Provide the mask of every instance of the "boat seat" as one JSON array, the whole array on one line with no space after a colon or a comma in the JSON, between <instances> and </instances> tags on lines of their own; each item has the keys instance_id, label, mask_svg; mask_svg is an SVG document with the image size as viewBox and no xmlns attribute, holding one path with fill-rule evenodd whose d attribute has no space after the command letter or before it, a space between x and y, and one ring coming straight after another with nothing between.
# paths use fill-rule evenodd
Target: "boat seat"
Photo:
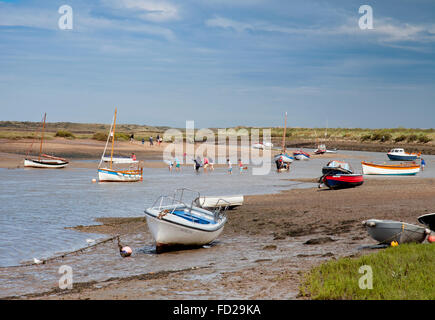
<instances>
[{"instance_id":1,"label":"boat seat","mask_svg":"<svg viewBox=\"0 0 435 320\"><path fill-rule=\"evenodd\" d=\"M172 214L185 219L192 222L202 224L215 224L215 222L210 220L205 219L201 217L193 216L195 215L190 215L189 213L182 210L177 210L173 212L172 213Z\"/></svg>"}]
</instances>

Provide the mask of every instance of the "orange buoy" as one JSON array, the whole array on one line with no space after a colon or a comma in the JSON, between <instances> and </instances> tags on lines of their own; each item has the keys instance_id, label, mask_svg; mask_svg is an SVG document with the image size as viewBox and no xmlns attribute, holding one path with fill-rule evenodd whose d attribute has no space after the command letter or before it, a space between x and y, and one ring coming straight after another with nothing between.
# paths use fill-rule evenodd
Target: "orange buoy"
<instances>
[{"instance_id":1,"label":"orange buoy","mask_svg":"<svg viewBox=\"0 0 435 320\"><path fill-rule=\"evenodd\" d=\"M427 239L429 241L427 242L434 243L435 241L435 235L429 235Z\"/></svg>"},{"instance_id":2,"label":"orange buoy","mask_svg":"<svg viewBox=\"0 0 435 320\"><path fill-rule=\"evenodd\" d=\"M392 241L390 245L393 247L395 247L399 245L400 244L396 241Z\"/></svg>"}]
</instances>

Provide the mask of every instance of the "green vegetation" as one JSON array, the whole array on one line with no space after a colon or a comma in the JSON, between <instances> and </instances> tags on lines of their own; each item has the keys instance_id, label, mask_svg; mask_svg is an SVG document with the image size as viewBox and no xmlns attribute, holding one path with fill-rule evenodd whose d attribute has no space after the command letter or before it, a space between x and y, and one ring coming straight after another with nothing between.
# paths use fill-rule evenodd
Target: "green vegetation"
<instances>
[{"instance_id":1,"label":"green vegetation","mask_svg":"<svg viewBox=\"0 0 435 320\"><path fill-rule=\"evenodd\" d=\"M74 139L75 137L72 133L66 130L58 130L55 135L55 137L59 137L70 138Z\"/></svg>"},{"instance_id":2,"label":"green vegetation","mask_svg":"<svg viewBox=\"0 0 435 320\"><path fill-rule=\"evenodd\" d=\"M106 141L108 137L108 133L100 132L96 132L92 137L92 139L100 141ZM129 140L129 135L121 132L117 133L115 133L115 139L118 141L125 141Z\"/></svg>"},{"instance_id":3,"label":"green vegetation","mask_svg":"<svg viewBox=\"0 0 435 320\"><path fill-rule=\"evenodd\" d=\"M327 139L330 141L345 141L374 143L385 142L424 144L428 143L433 144L435 140L435 129L413 129L403 128L381 129L345 128L306 128L288 127L286 133L287 141L296 140L303 140L312 142ZM105 141L111 124L88 124L64 122L53 123L47 122L45 131L47 136L53 137L60 131L65 131L70 133L77 139L93 139ZM14 139L29 138L40 132L41 128L41 122L30 122L0 121L0 138ZM122 140L128 140L130 135L134 134L135 140L140 141L144 138L147 142L150 136L155 139L158 134L163 138L163 133L170 127L162 126L156 127L143 125L117 124L116 131L122 134L116 137ZM243 129L250 134L254 129L258 130L260 142L262 140L263 130L269 128L238 126L233 128L236 132L241 129ZM282 138L284 128L280 127L271 128L271 138L276 142ZM217 136L218 128L210 128ZM185 138L185 133L184 128L179 128L183 135Z\"/></svg>"},{"instance_id":4,"label":"green vegetation","mask_svg":"<svg viewBox=\"0 0 435 320\"><path fill-rule=\"evenodd\" d=\"M412 300L416 299L435 300L435 246L431 244L407 244L396 247L391 247L372 254L354 258L343 258L336 261L330 261L312 269L306 276L300 287L300 295L316 299L320 299L397 300ZM371 266L373 273L373 289L360 289L359 280L365 274L359 273L360 266Z\"/></svg>"}]
</instances>

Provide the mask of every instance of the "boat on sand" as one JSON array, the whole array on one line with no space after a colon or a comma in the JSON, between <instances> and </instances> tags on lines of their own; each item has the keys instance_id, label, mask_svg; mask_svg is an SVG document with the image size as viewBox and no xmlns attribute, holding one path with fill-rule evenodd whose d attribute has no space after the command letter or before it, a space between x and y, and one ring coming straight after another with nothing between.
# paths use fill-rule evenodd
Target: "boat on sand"
<instances>
[{"instance_id":1,"label":"boat on sand","mask_svg":"<svg viewBox=\"0 0 435 320\"><path fill-rule=\"evenodd\" d=\"M433 231L435 231L435 213L428 213L430 214L421 215L423 216L418 217L418 221L423 224L427 226L427 227Z\"/></svg>"},{"instance_id":2,"label":"boat on sand","mask_svg":"<svg viewBox=\"0 0 435 320\"><path fill-rule=\"evenodd\" d=\"M362 166L363 174L368 175L416 175L420 170L420 165L413 163L403 163L396 165L382 164L378 164L362 161Z\"/></svg>"},{"instance_id":3,"label":"boat on sand","mask_svg":"<svg viewBox=\"0 0 435 320\"><path fill-rule=\"evenodd\" d=\"M198 246L209 244L217 238L222 232L227 219L226 212L226 207L220 207L213 211L200 208L194 205L194 199L188 205L183 198L185 191L193 191L185 188L176 190L173 196L162 196L157 199L151 207L145 210L145 215L148 227L156 243L156 251L161 252L171 248ZM202 198L198 192L195 198Z\"/></svg>"},{"instance_id":4,"label":"boat on sand","mask_svg":"<svg viewBox=\"0 0 435 320\"><path fill-rule=\"evenodd\" d=\"M319 180L319 188L322 184L331 189L340 189L356 187L362 185L364 181L363 175L359 174L354 174L353 171L348 163L341 161L334 160L327 163L328 164L322 168L322 172L323 176Z\"/></svg>"},{"instance_id":5,"label":"boat on sand","mask_svg":"<svg viewBox=\"0 0 435 320\"><path fill-rule=\"evenodd\" d=\"M377 241L382 244L391 244L391 242L395 241L400 244L407 243L419 243L423 242L430 233L430 230L424 227L419 226L398 221L388 220L370 219L362 222L371 237Z\"/></svg>"},{"instance_id":6,"label":"boat on sand","mask_svg":"<svg viewBox=\"0 0 435 320\"><path fill-rule=\"evenodd\" d=\"M222 207L228 207L228 209L233 209L239 206L243 205L244 198L243 195L238 195L236 196L205 196L197 197L194 201L195 206L206 209L214 209Z\"/></svg>"},{"instance_id":7,"label":"boat on sand","mask_svg":"<svg viewBox=\"0 0 435 320\"><path fill-rule=\"evenodd\" d=\"M396 148L387 153L388 158L393 161L414 161L420 158L421 154L422 153L408 153L403 150L405 149L400 148Z\"/></svg>"}]
</instances>

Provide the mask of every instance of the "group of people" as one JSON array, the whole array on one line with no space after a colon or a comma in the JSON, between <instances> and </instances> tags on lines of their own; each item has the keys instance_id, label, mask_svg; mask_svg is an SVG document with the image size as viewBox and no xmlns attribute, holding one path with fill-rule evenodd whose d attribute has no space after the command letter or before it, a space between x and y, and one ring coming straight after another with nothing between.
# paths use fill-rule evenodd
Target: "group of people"
<instances>
[{"instance_id":1,"label":"group of people","mask_svg":"<svg viewBox=\"0 0 435 320\"><path fill-rule=\"evenodd\" d=\"M214 171L214 163L213 159L208 157L204 157L202 161L199 156L192 160L194 164L193 168L198 174L200 170L202 167L205 173L209 170ZM172 171L175 165L176 172L177 171L181 171L181 167L179 159L176 156L173 160L168 162L168 165L169 171ZM248 170L248 168L239 158L238 162L239 172L242 173ZM229 174L232 174L233 166L229 158L226 161L227 166L227 170Z\"/></svg>"},{"instance_id":2,"label":"group of people","mask_svg":"<svg viewBox=\"0 0 435 320\"><path fill-rule=\"evenodd\" d=\"M158 146L160 146L163 141L163 138L158 135L157 134L156 140L155 140ZM149 145L152 146L154 145L154 141L152 136L150 136L149 139ZM143 146L145 142L145 138L142 138L142 144Z\"/></svg>"}]
</instances>

